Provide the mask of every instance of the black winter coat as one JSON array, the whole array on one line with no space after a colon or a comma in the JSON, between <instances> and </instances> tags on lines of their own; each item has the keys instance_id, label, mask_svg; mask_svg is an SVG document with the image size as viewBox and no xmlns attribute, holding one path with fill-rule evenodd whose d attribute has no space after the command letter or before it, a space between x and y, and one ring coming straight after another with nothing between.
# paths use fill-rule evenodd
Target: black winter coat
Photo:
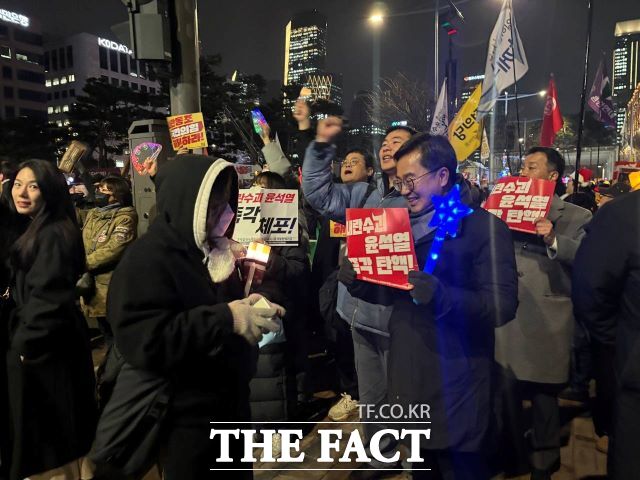
<instances>
[{"instance_id":1,"label":"black winter coat","mask_svg":"<svg viewBox=\"0 0 640 480\"><path fill-rule=\"evenodd\" d=\"M625 195L603 206L586 228L587 234L580 246L574 261L572 287L573 306L576 320L583 323L597 342L609 346L615 346L616 354L615 367L620 388L636 391L640 390L640 225L640 190Z\"/></svg>"},{"instance_id":2,"label":"black winter coat","mask_svg":"<svg viewBox=\"0 0 640 480\"><path fill-rule=\"evenodd\" d=\"M297 396L296 375L306 372L307 354L307 333L308 319L312 313L310 309L308 289L310 277L310 264L308 254L308 245L305 232L299 231L300 246L274 247L267 266L263 283L255 290L271 300L281 305L287 310L283 323L286 339L284 343L265 346L260 351L256 375L251 383L251 398L252 420L257 421L268 421L286 420L292 415Z\"/></svg>"},{"instance_id":3,"label":"black winter coat","mask_svg":"<svg viewBox=\"0 0 640 480\"><path fill-rule=\"evenodd\" d=\"M213 420L228 421L249 419L248 385L254 371L257 349L233 332L233 318L227 303L243 297L242 286L237 269L223 283L214 283L203 260L203 253L195 244L193 228L196 198L204 176L213 162L202 157L185 155L161 168L156 179L158 190L158 215L147 233L128 248L113 274L107 301L108 319L114 330L115 342L126 361L134 367L157 373L169 380L173 392L167 428L171 429L172 423L200 427Z\"/></svg>"},{"instance_id":4,"label":"black winter coat","mask_svg":"<svg viewBox=\"0 0 640 480\"><path fill-rule=\"evenodd\" d=\"M467 452L480 451L486 441L492 418L492 369L494 353L494 328L513 319L517 308L517 276L514 250L510 232L504 223L484 210L479 209L463 220L457 238L446 238L433 274L439 281L439 288L428 306L416 305L408 292L376 285L377 300L394 306L390 321L390 347L388 373L388 402L404 404L406 413L410 404L429 404L430 412L430 425L419 425L418 428L431 428L431 440L422 446L429 449L448 449ZM436 232L432 232L416 242L416 254L421 270L425 264ZM366 282L357 281L352 293L371 298L373 292L358 291Z\"/></svg>"},{"instance_id":5,"label":"black winter coat","mask_svg":"<svg viewBox=\"0 0 640 480\"><path fill-rule=\"evenodd\" d=\"M75 285L81 273L74 265L73 252L83 252L79 230L75 244L67 243L55 226L46 226L39 234L34 261L28 269L16 268L11 294L16 301L16 307L11 314L7 366L9 385L10 417L12 425L13 447L10 478L17 480L58 467L83 456L88 452L94 437L97 413L95 399L95 384L88 332L85 320L75 304Z\"/></svg>"},{"instance_id":6,"label":"black winter coat","mask_svg":"<svg viewBox=\"0 0 640 480\"><path fill-rule=\"evenodd\" d=\"M255 425L263 422L286 421L288 413L287 396L287 373L285 367L285 343L278 343L263 346L259 352L256 371L250 383L250 396L251 418Z\"/></svg>"}]
</instances>

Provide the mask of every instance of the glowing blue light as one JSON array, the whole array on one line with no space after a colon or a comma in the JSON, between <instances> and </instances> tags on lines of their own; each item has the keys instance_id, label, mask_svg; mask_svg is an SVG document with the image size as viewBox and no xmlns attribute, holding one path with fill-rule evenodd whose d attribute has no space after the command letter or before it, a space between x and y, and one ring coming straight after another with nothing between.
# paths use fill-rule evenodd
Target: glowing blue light
<instances>
[{"instance_id":1,"label":"glowing blue light","mask_svg":"<svg viewBox=\"0 0 640 480\"><path fill-rule=\"evenodd\" d=\"M460 187L456 184L447 195L433 197L432 202L436 212L428 226L436 228L436 234L430 250L426 264L423 271L427 273L432 273L434 269L444 242L447 236L454 238L456 237L460 224L463 218L473 213L473 209L462 203L460 199Z\"/></svg>"}]
</instances>

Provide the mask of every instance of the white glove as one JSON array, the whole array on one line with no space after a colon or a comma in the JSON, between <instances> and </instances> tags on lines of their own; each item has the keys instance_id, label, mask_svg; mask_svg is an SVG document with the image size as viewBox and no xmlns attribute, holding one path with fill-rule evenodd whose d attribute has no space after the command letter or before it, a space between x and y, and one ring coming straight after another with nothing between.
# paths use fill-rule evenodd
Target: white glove
<instances>
[{"instance_id":1,"label":"white glove","mask_svg":"<svg viewBox=\"0 0 640 480\"><path fill-rule=\"evenodd\" d=\"M277 312L277 316L281 317L281 318L285 316L286 310L281 306L275 303L269 301L262 295L257 293L253 293L241 301L247 301L250 305L254 305L262 299L264 298L270 306L271 308L275 308Z\"/></svg>"},{"instance_id":2,"label":"white glove","mask_svg":"<svg viewBox=\"0 0 640 480\"><path fill-rule=\"evenodd\" d=\"M252 306L263 297L257 294L254 294L242 300L233 301L228 304L233 316L233 328L235 333L245 338L249 343L254 345L260 342L263 333L270 332L275 332L279 330L280 326L271 320L275 315L284 314L284 309L278 305L272 304L272 308L256 308Z\"/></svg>"}]
</instances>

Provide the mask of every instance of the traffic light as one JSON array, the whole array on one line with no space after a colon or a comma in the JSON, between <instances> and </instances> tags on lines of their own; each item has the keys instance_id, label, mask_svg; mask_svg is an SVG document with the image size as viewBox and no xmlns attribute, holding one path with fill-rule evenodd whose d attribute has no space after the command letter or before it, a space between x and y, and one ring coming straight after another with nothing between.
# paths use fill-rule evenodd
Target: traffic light
<instances>
[{"instance_id":1,"label":"traffic light","mask_svg":"<svg viewBox=\"0 0 640 480\"><path fill-rule=\"evenodd\" d=\"M453 20L457 18L462 22L464 22L464 17L460 11L453 2L452 0L447 0L449 4L449 10L445 13L440 15L440 27L444 29L450 36L457 34L458 30L453 24Z\"/></svg>"},{"instance_id":2,"label":"traffic light","mask_svg":"<svg viewBox=\"0 0 640 480\"><path fill-rule=\"evenodd\" d=\"M455 15L449 9L449 12L440 15L440 27L444 29L449 36L455 35L458 31L456 27L452 23L453 18Z\"/></svg>"},{"instance_id":3,"label":"traffic light","mask_svg":"<svg viewBox=\"0 0 640 480\"><path fill-rule=\"evenodd\" d=\"M172 61L172 17L171 0L121 0L129 10L129 21L113 26L112 30L122 42L130 46L135 58L142 60L153 60Z\"/></svg>"}]
</instances>

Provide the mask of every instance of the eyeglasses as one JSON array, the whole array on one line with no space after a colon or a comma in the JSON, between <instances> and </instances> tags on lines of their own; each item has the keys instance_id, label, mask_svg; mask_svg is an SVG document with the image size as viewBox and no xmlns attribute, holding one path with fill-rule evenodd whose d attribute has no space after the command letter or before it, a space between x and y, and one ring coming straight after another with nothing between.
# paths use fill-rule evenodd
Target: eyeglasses
<instances>
[{"instance_id":1,"label":"eyeglasses","mask_svg":"<svg viewBox=\"0 0 640 480\"><path fill-rule=\"evenodd\" d=\"M344 160L341 164L342 167L347 167L347 168L355 166L361 163L363 161L359 159L350 159L348 160Z\"/></svg>"},{"instance_id":2,"label":"eyeglasses","mask_svg":"<svg viewBox=\"0 0 640 480\"><path fill-rule=\"evenodd\" d=\"M407 191L410 192L414 191L416 183L422 178L430 174L437 172L437 170L433 170L414 178L409 178L405 180L398 178L394 179L393 184L394 188L399 192L402 192L402 186L406 187Z\"/></svg>"}]
</instances>

